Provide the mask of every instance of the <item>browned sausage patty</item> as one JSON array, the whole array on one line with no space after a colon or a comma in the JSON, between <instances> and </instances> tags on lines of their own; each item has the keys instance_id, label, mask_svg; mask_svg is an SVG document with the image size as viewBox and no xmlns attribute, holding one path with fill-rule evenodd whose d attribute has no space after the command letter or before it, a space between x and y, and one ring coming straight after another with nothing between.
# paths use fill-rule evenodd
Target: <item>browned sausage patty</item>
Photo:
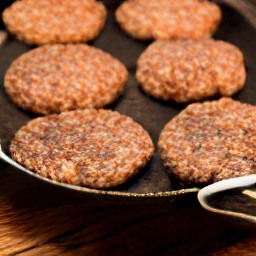
<instances>
[{"instance_id":1,"label":"browned sausage patty","mask_svg":"<svg viewBox=\"0 0 256 256\"><path fill-rule=\"evenodd\" d=\"M178 178L188 183L200 183L205 184L215 182L224 179L252 174L256 174L256 107L248 104L241 103L228 98L223 98L217 101L191 104L167 124L161 133L158 143L158 147L159 153L166 167Z\"/></svg>"},{"instance_id":2,"label":"browned sausage patty","mask_svg":"<svg viewBox=\"0 0 256 256\"><path fill-rule=\"evenodd\" d=\"M60 182L92 188L109 188L123 183L138 172L151 159L153 152L153 144L147 132L137 123L129 117L121 115L117 112L109 110L99 110L91 109L89 110L81 110L66 112L59 115L54 115L38 118L31 121L17 132L14 139L11 144L10 150L13 159L28 169L40 175Z\"/></svg>"},{"instance_id":3,"label":"browned sausage patty","mask_svg":"<svg viewBox=\"0 0 256 256\"><path fill-rule=\"evenodd\" d=\"M3 12L3 20L8 30L20 40L24 41L29 44L34 44L38 45L58 43L63 43L86 42L95 38L101 31L105 22L106 16L106 10L103 4L94 0L25 0L21 0L15 2Z\"/></svg>"},{"instance_id":4,"label":"browned sausage patty","mask_svg":"<svg viewBox=\"0 0 256 256\"><path fill-rule=\"evenodd\" d=\"M128 73L124 65L107 53L93 47L82 44L54 45L42 46L24 54L14 61L4 77L4 84L7 92L16 104L25 109L33 112L42 114L57 113L69 110L89 108L100 108L114 101L123 89L125 82L127 81Z\"/></svg>"},{"instance_id":5,"label":"browned sausage patty","mask_svg":"<svg viewBox=\"0 0 256 256\"><path fill-rule=\"evenodd\" d=\"M229 43L221 41L216 41L209 39L205 39L200 41L187 40L169 41L157 41L153 43L143 52L138 61L136 77L145 92L159 99L174 101L183 103L187 102L196 101L211 97L216 95L229 96L235 93L243 87L245 82L246 76L245 68L243 59L243 55L239 49Z\"/></svg>"},{"instance_id":6,"label":"browned sausage patty","mask_svg":"<svg viewBox=\"0 0 256 256\"><path fill-rule=\"evenodd\" d=\"M177 39L192 38L196 39L201 38L210 37L218 25L221 19L221 13L220 9L216 4L205 1L197 0L127 0L116 10L116 18L123 30L133 37L141 40L156 39Z\"/></svg>"}]
</instances>

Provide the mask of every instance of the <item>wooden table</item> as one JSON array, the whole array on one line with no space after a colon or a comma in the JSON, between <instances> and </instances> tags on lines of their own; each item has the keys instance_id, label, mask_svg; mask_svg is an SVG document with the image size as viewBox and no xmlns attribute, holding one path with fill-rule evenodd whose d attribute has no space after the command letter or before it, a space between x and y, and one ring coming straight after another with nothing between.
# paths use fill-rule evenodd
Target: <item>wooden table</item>
<instances>
[{"instance_id":1,"label":"wooden table","mask_svg":"<svg viewBox=\"0 0 256 256\"><path fill-rule=\"evenodd\" d=\"M256 225L246 223L209 213L200 207L194 194L172 198L143 199L113 198L94 196L68 190L45 183L9 167L0 162L0 255L88 255L92 256L113 255L256 255Z\"/></svg>"}]
</instances>

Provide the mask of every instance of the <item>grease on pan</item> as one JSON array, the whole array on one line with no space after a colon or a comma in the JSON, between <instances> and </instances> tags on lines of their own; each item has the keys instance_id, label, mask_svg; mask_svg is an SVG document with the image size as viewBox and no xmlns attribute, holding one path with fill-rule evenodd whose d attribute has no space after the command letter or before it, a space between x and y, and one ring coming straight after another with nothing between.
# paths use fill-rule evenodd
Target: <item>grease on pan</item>
<instances>
[{"instance_id":1,"label":"grease on pan","mask_svg":"<svg viewBox=\"0 0 256 256\"><path fill-rule=\"evenodd\" d=\"M229 178L243 176L256 173L256 107L252 105L233 100L230 98L223 98L217 101L191 104L184 110L170 121L164 128L160 135L158 143L158 148L159 154L163 161L165 166L177 177L187 183L207 184Z\"/></svg>"},{"instance_id":2,"label":"grease on pan","mask_svg":"<svg viewBox=\"0 0 256 256\"><path fill-rule=\"evenodd\" d=\"M122 29L131 36L137 39L145 40L156 39L177 39L192 38L196 39L210 37L215 31L221 19L221 9L215 4L207 1L191 0L139 0L129 0L120 5L116 12L116 18Z\"/></svg>"},{"instance_id":3,"label":"grease on pan","mask_svg":"<svg viewBox=\"0 0 256 256\"><path fill-rule=\"evenodd\" d=\"M67 112L57 115L36 118L25 125L17 132L11 144L10 151L13 159L26 168L42 176L60 182L92 188L109 188L123 183L136 174L144 166L145 166L152 156L154 151L153 144L149 135L140 125L127 116L121 115L117 112L109 110L102 110L88 109Z\"/></svg>"},{"instance_id":4,"label":"grease on pan","mask_svg":"<svg viewBox=\"0 0 256 256\"><path fill-rule=\"evenodd\" d=\"M0 30L0 46L2 46L5 42L6 41L8 36L7 37L7 32L5 31Z\"/></svg>"},{"instance_id":5,"label":"grease on pan","mask_svg":"<svg viewBox=\"0 0 256 256\"><path fill-rule=\"evenodd\" d=\"M144 91L148 94L160 99L174 101L180 103L185 103L193 101L197 101L218 95L227 96L232 95L244 87L246 76L246 72L242 52L235 46L229 43L221 41L217 41L210 39L205 39L198 41L191 40L163 41L159 40L151 44L141 55L138 62L136 77Z\"/></svg>"},{"instance_id":6,"label":"grease on pan","mask_svg":"<svg viewBox=\"0 0 256 256\"><path fill-rule=\"evenodd\" d=\"M94 47L82 44L71 44L63 45L57 44L55 45L41 46L22 55L13 62L5 75L4 84L6 90L16 104L26 110L41 114L57 113L70 110L89 108L100 108L113 102L122 91L128 77L128 73L125 66L116 59L107 53Z\"/></svg>"},{"instance_id":7,"label":"grease on pan","mask_svg":"<svg viewBox=\"0 0 256 256\"><path fill-rule=\"evenodd\" d=\"M21 0L15 2L3 12L3 20L8 30L19 39L29 44L34 44L38 45L58 43L69 43L86 42L92 40L98 36L104 25L106 18L106 9L103 4L94 0L74 0L70 1L66 0Z\"/></svg>"}]
</instances>

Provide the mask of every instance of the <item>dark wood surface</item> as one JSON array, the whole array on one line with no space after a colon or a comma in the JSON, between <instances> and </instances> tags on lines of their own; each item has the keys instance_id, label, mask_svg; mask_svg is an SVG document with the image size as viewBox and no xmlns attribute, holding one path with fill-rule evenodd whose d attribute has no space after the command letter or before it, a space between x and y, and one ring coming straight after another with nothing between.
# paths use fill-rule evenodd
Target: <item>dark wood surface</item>
<instances>
[{"instance_id":1,"label":"dark wood surface","mask_svg":"<svg viewBox=\"0 0 256 256\"><path fill-rule=\"evenodd\" d=\"M256 226L250 223L209 213L198 204L195 193L171 198L161 198L144 200L133 198L111 198L99 196L89 196L84 193L70 191L52 185L48 185L25 174L17 172L5 164L1 163L0 168L1 173L0 180L0 255L90 255L94 256L109 255L247 255L256 255Z\"/></svg>"},{"instance_id":2,"label":"dark wood surface","mask_svg":"<svg viewBox=\"0 0 256 256\"><path fill-rule=\"evenodd\" d=\"M256 225L238 220L216 215L208 212L201 208L196 198L196 193L167 198L131 198L111 197L99 195L91 195L51 185L18 171L4 163L0 161L0 255L86 255L93 256L116 255L120 256L127 255L205 255L209 256L218 255L238 255L251 256L256 255ZM223 6L225 13L234 15L232 25L230 17L226 16L221 30L217 33L217 37L236 43L240 47L246 52L246 61L249 66L250 77L247 82L250 86L235 97L249 103L256 104L252 85L255 81L255 69L252 65L255 61L255 49L246 49L255 39L255 31L249 26L244 27L244 36L241 41L241 34L236 33L236 29L243 29L242 25L244 21L237 13L227 7ZM0 115L6 117L6 122L1 124L0 134L2 139L8 140L13 133L20 125L32 117L12 106L10 108L10 103L3 94L0 98ZM135 57L146 47L143 43L138 50L134 51L127 46L137 43L127 37L128 43L119 50L119 58L125 62L131 72L130 83L136 85L133 75L135 70ZM12 59L22 52L27 50L26 46L11 39L5 49L10 55L0 55L1 67L1 76ZM144 104L136 113L138 119L147 109ZM111 53L116 51L116 44L113 42L108 44L108 49ZM16 52L12 54L12 47L17 47ZM149 99L144 94L145 104ZM124 106L121 111L128 111ZM171 106L165 105L166 111ZM144 119L144 126L149 125ZM136 102L133 107L136 111ZM6 4L1 1L1 6ZM130 93L129 88L125 93Z\"/></svg>"}]
</instances>

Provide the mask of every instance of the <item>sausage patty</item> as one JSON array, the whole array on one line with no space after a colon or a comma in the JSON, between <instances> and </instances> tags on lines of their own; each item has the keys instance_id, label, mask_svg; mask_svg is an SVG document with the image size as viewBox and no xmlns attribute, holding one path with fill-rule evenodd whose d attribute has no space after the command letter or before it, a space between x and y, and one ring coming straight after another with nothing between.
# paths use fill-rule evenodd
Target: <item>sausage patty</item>
<instances>
[{"instance_id":1,"label":"sausage patty","mask_svg":"<svg viewBox=\"0 0 256 256\"><path fill-rule=\"evenodd\" d=\"M106 9L102 3L94 0L25 0L15 1L15 2L3 12L3 20L8 30L19 39L29 44L38 45L61 43L68 43L87 42L97 37L104 25L106 18Z\"/></svg>"},{"instance_id":2,"label":"sausage patty","mask_svg":"<svg viewBox=\"0 0 256 256\"><path fill-rule=\"evenodd\" d=\"M231 44L226 42L208 39L198 41L190 40L166 41L157 41L153 43L143 52L138 61L138 65L136 75L137 79L144 91L155 98L183 103L201 100L207 98L218 95L229 96L240 90L245 85L246 73L242 53L238 48Z\"/></svg>"},{"instance_id":3,"label":"sausage patty","mask_svg":"<svg viewBox=\"0 0 256 256\"><path fill-rule=\"evenodd\" d=\"M109 110L102 110L89 109L85 110L79 110L62 113L59 115L53 115L37 118L31 121L17 132L11 144L10 151L13 159L28 169L44 177L60 182L92 188L109 188L123 183L136 174L149 161L153 154L153 144L147 132L137 123L129 117L122 115L117 112Z\"/></svg>"},{"instance_id":4,"label":"sausage patty","mask_svg":"<svg viewBox=\"0 0 256 256\"><path fill-rule=\"evenodd\" d=\"M221 13L220 9L216 4L205 1L197 0L127 0L116 10L116 18L122 29L134 38L143 40L158 39L177 39L192 38L196 39L210 37L216 29L221 19Z\"/></svg>"},{"instance_id":5,"label":"sausage patty","mask_svg":"<svg viewBox=\"0 0 256 256\"><path fill-rule=\"evenodd\" d=\"M217 101L192 104L175 117L166 125L161 133L158 143L158 149L160 157L162 158L165 166L177 177L187 183L197 183L206 184L229 178L247 175L256 173L256 107L248 104L238 102L229 98L223 98Z\"/></svg>"},{"instance_id":6,"label":"sausage patty","mask_svg":"<svg viewBox=\"0 0 256 256\"><path fill-rule=\"evenodd\" d=\"M63 45L59 44L43 46L39 47L24 54L14 61L6 73L4 80L4 85L7 92L16 104L26 110L41 114L57 113L70 110L89 108L100 108L113 102L123 90L124 85L127 80L128 74L126 67L116 59L107 53L88 45L80 44L71 44Z\"/></svg>"}]
</instances>

